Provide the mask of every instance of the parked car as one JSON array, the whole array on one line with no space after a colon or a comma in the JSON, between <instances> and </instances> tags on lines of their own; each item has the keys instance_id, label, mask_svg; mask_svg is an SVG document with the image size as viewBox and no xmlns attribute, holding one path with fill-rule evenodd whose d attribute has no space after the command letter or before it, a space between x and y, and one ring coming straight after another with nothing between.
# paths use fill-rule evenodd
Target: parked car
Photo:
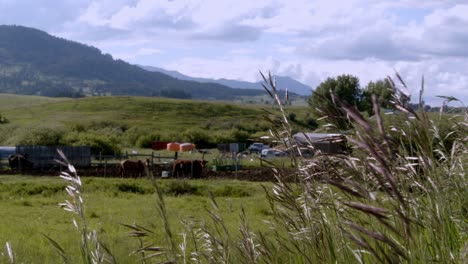
<instances>
[{"instance_id":1,"label":"parked car","mask_svg":"<svg viewBox=\"0 0 468 264\"><path fill-rule=\"evenodd\" d=\"M250 153L251 152L260 153L262 150L270 148L269 147L269 146L262 143L261 143L255 142L257 143L253 143L249 148Z\"/></svg>"},{"instance_id":2,"label":"parked car","mask_svg":"<svg viewBox=\"0 0 468 264\"><path fill-rule=\"evenodd\" d=\"M288 155L286 152L276 149L263 149L261 152L260 156L261 158L278 157L284 157Z\"/></svg>"}]
</instances>

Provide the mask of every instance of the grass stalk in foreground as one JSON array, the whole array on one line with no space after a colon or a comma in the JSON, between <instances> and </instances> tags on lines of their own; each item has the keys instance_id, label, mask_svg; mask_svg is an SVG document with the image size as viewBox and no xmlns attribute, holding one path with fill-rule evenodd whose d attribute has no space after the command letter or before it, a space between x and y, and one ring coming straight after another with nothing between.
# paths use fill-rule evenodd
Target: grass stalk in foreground
<instances>
[{"instance_id":1,"label":"grass stalk in foreground","mask_svg":"<svg viewBox=\"0 0 468 264\"><path fill-rule=\"evenodd\" d=\"M15 260L15 256L10 243L8 242L5 243L6 255L5 253L0 251L0 260L3 260L5 257L7 260L8 261L4 263L8 263L12 264L16 263Z\"/></svg>"},{"instance_id":2,"label":"grass stalk in foreground","mask_svg":"<svg viewBox=\"0 0 468 264\"><path fill-rule=\"evenodd\" d=\"M294 262L310 263L318 261L325 263L349 261L349 255L359 263L421 263L434 262L457 263L462 261L467 239L467 212L462 208L468 194L463 162L467 161L467 114L461 124L456 124L446 135L440 135L437 124L432 122L422 108L417 112L407 106L405 95L396 91L393 105L407 115L403 127L385 127L377 100L373 97L375 121L368 120L356 110L331 92L335 107L343 109L355 130L345 136L351 151L343 155L329 155L313 149L313 141L306 146L317 154L309 160L299 156L297 164L298 184L291 184L278 169L276 174L277 182L268 196L274 215L273 229L284 231L275 233L275 244L260 240L265 252L264 257L283 249L295 256ZM264 87L272 98L276 100L282 116L269 118L274 126L271 133L279 138L287 136L292 147L298 147L291 135L283 104L279 99L275 83L270 76L266 78L262 73L265 83ZM443 145L449 135L455 138L451 148ZM390 79L393 89L397 90L395 83ZM401 77L397 75L402 85L406 86Z\"/></svg>"},{"instance_id":3,"label":"grass stalk in foreground","mask_svg":"<svg viewBox=\"0 0 468 264\"><path fill-rule=\"evenodd\" d=\"M65 180L68 184L65 189L71 199L59 204L64 210L77 215L78 221L73 217L72 223L81 236L80 250L83 263L89 264L106 263L114 263L116 262L110 251L98 238L97 232L94 230L90 231L86 222L84 200L82 194L82 182L73 165L69 163L66 157L62 151L58 150L58 152L62 160L58 160L57 162L66 167L68 171L62 171L60 177ZM67 254L58 243L48 236L44 235L62 259L63 263L71 263L69 256Z\"/></svg>"}]
</instances>

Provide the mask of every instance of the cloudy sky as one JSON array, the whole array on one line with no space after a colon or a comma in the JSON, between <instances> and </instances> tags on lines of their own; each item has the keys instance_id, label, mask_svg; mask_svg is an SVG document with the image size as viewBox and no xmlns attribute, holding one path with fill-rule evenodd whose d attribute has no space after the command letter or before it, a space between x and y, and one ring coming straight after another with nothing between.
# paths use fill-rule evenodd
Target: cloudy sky
<instances>
[{"instance_id":1,"label":"cloudy sky","mask_svg":"<svg viewBox=\"0 0 468 264\"><path fill-rule=\"evenodd\" d=\"M373 80L381 79L398 71L407 83L415 102L423 75L425 79L424 100L433 105L440 105L442 101L437 95L455 96L468 105L468 0L230 0L0 0L0 24L13 24L34 27L58 36L95 46L114 57L136 64L155 66L177 71L195 77L224 78L255 81L260 79L259 70L280 75L287 75L315 88L325 78L345 74L351 74L359 77L362 86Z\"/></svg>"}]
</instances>

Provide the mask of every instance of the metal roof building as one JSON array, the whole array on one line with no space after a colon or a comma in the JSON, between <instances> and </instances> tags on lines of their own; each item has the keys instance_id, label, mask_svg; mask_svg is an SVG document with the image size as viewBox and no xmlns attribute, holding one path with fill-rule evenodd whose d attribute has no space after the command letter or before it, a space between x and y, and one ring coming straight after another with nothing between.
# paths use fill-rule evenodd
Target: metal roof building
<instances>
[{"instance_id":1,"label":"metal roof building","mask_svg":"<svg viewBox=\"0 0 468 264\"><path fill-rule=\"evenodd\" d=\"M296 141L300 148L314 150L314 152L318 150L323 153L332 154L343 153L345 150L345 137L343 134L333 133L305 133L301 132L293 135L294 140Z\"/></svg>"}]
</instances>

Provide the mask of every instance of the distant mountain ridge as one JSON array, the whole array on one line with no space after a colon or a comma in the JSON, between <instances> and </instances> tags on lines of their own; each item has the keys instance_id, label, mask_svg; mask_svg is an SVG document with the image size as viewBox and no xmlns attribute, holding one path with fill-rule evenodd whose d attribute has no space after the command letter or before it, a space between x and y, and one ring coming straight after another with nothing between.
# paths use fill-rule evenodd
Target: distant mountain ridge
<instances>
[{"instance_id":1,"label":"distant mountain ridge","mask_svg":"<svg viewBox=\"0 0 468 264\"><path fill-rule=\"evenodd\" d=\"M256 89L236 89L216 83L203 83L195 81L177 79L163 73L148 71L119 59L115 60L108 54L104 54L97 48L53 36L39 30L22 26L16 26L0 25L0 93L6 93L49 96L58 97L76 97L92 95L122 95L155 96L182 98L229 100L244 96L253 96L264 95L264 91Z\"/></svg>"},{"instance_id":2,"label":"distant mountain ridge","mask_svg":"<svg viewBox=\"0 0 468 264\"><path fill-rule=\"evenodd\" d=\"M194 77L188 76L181 73L177 71L167 70L159 67L149 66L139 66L149 71L150 71L163 73L175 78L182 80L195 81L203 83L216 83L227 86L233 88L256 89L263 89L261 83L263 82L251 82L235 80L225 79L215 79ZM289 92L292 92L304 96L310 96L312 91L312 87L306 85L296 80L286 76L275 76L276 81L278 89L284 90L287 88Z\"/></svg>"}]
</instances>

